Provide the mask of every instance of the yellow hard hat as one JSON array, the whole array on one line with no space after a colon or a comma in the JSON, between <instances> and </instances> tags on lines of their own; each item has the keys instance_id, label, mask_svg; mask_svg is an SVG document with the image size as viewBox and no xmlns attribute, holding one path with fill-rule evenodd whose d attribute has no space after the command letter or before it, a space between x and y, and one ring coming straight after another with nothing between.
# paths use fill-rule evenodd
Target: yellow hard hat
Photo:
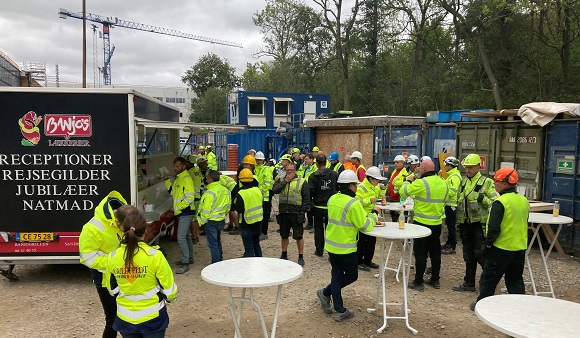
<instances>
[{"instance_id":1,"label":"yellow hard hat","mask_svg":"<svg viewBox=\"0 0 580 338\"><path fill-rule=\"evenodd\" d=\"M319 147L316 146L312 148L312 151L317 152L319 151Z\"/></svg>"},{"instance_id":2,"label":"yellow hard hat","mask_svg":"<svg viewBox=\"0 0 580 338\"><path fill-rule=\"evenodd\" d=\"M251 155L247 155L243 158L242 163L243 164L250 164L256 166L257 164L255 157Z\"/></svg>"},{"instance_id":3,"label":"yellow hard hat","mask_svg":"<svg viewBox=\"0 0 580 338\"><path fill-rule=\"evenodd\" d=\"M462 165L465 166L471 166L480 165L481 163L481 159L479 155L477 154L468 154L462 162Z\"/></svg>"},{"instance_id":4,"label":"yellow hard hat","mask_svg":"<svg viewBox=\"0 0 580 338\"><path fill-rule=\"evenodd\" d=\"M252 173L250 169L245 168L243 169L242 169L239 176L239 180L242 182L252 182L254 178Z\"/></svg>"},{"instance_id":5,"label":"yellow hard hat","mask_svg":"<svg viewBox=\"0 0 580 338\"><path fill-rule=\"evenodd\" d=\"M200 145L198 149L201 150L205 150L205 146L204 145Z\"/></svg>"},{"instance_id":6,"label":"yellow hard hat","mask_svg":"<svg viewBox=\"0 0 580 338\"><path fill-rule=\"evenodd\" d=\"M291 161L292 160L290 156L291 155L285 154L281 156L280 161L285 160Z\"/></svg>"}]
</instances>

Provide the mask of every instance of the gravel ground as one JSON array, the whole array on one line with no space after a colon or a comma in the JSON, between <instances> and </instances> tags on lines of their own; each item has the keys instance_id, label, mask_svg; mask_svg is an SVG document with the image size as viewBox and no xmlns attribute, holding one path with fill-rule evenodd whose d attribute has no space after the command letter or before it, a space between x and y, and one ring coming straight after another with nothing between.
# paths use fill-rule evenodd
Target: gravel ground
<instances>
[{"instance_id":1,"label":"gravel ground","mask_svg":"<svg viewBox=\"0 0 580 338\"><path fill-rule=\"evenodd\" d=\"M87 269L79 265L30 265L16 267L15 272L21 279L15 283L0 277L2 319L0 323L0 337L100 337L104 320L100 303ZM343 290L345 306L355 312L355 317L339 324L321 311L315 291L330 282L330 267L326 255L322 258L315 256L313 235L305 232L305 264L303 277L284 287L277 329L277 337L377 337L394 334L400 337L414 337L401 320L390 320L387 329L381 335L376 332L383 322L380 312L367 313L366 309L373 306L377 289L376 271L359 273L359 280ZM460 293L452 291L451 287L462 282L464 266L459 245L456 255L443 255L441 289L434 289L427 285L424 292L409 291L410 325L419 331L418 335L432 337L504 337L505 335L483 324L467 306L476 299L476 293ZM170 325L167 331L167 337L232 337L233 327L226 303L227 289L209 284L201 279L200 272L211 261L204 236L200 242L195 247L195 263L187 274L175 276L180 291L178 302L169 305ZM548 262L557 298L580 302L580 290L577 285L580 268L580 262L572 257L552 254ZM267 327L271 326L277 287L256 289L255 295L265 314ZM246 337L259 337L261 332L257 314L247 306L242 319L242 334ZM240 236L223 234L224 259L239 258L244 251ZM280 236L272 230L267 240L261 242L265 256L280 257ZM398 301L402 295L401 284L397 283L392 272L386 272L388 301ZM162 246L166 248L173 262L178 256L177 242L163 241ZM540 261L539 251L533 251L530 257L534 268L538 269ZM289 247L289 259L297 260L296 247L292 240ZM548 286L545 278L540 278L538 286L544 289ZM401 313L400 307L388 307L391 314ZM378 262L379 246L374 260ZM272 222L271 230L278 227Z\"/></svg>"}]
</instances>

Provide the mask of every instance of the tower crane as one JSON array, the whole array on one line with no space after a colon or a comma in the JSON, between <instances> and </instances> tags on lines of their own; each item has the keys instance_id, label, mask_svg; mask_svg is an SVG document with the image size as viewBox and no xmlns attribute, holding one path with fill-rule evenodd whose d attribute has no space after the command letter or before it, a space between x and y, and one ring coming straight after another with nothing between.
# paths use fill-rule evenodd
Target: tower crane
<instances>
[{"instance_id":1,"label":"tower crane","mask_svg":"<svg viewBox=\"0 0 580 338\"><path fill-rule=\"evenodd\" d=\"M121 27L143 31L200 41L232 47L243 48L241 44L224 40L216 39L182 32L178 30L159 27L120 19L116 17L107 17L90 13L86 13L86 20L103 24L103 58L104 62L103 67L103 79L105 85L111 85L111 70L110 61L114 52L115 46L111 48L110 41L110 28L115 27ZM65 19L69 17L83 20L83 12L75 13L61 8L58 13L60 18Z\"/></svg>"}]
</instances>

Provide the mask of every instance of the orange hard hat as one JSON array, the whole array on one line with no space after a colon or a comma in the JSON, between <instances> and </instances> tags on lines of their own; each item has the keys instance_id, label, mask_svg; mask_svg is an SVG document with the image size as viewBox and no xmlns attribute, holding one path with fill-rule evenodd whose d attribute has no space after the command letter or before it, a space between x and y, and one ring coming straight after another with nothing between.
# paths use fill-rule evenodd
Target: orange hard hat
<instances>
[{"instance_id":1,"label":"orange hard hat","mask_svg":"<svg viewBox=\"0 0 580 338\"><path fill-rule=\"evenodd\" d=\"M255 157L251 155L247 155L243 158L242 163L243 164L250 164L256 166L257 164Z\"/></svg>"},{"instance_id":2,"label":"orange hard hat","mask_svg":"<svg viewBox=\"0 0 580 338\"><path fill-rule=\"evenodd\" d=\"M516 184L518 181L518 173L515 169L511 168L502 168L498 170L497 170L494 176L495 181L507 182L510 184Z\"/></svg>"},{"instance_id":3,"label":"orange hard hat","mask_svg":"<svg viewBox=\"0 0 580 338\"><path fill-rule=\"evenodd\" d=\"M245 168L240 171L239 180L242 182L252 182L254 178L252 173L250 169Z\"/></svg>"}]
</instances>

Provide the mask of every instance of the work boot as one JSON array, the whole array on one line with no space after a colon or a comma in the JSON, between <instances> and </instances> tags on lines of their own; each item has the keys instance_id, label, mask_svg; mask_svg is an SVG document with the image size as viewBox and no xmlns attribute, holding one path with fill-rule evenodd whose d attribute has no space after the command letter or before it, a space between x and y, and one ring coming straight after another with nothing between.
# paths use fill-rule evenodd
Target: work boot
<instances>
[{"instance_id":1,"label":"work boot","mask_svg":"<svg viewBox=\"0 0 580 338\"><path fill-rule=\"evenodd\" d=\"M269 239L268 238L268 236L269 235L261 234L259 238L260 241L265 240Z\"/></svg>"},{"instance_id":2,"label":"work boot","mask_svg":"<svg viewBox=\"0 0 580 338\"><path fill-rule=\"evenodd\" d=\"M366 265L362 263L358 265L358 269L362 271L367 271L365 272L371 271L371 268Z\"/></svg>"},{"instance_id":3,"label":"work boot","mask_svg":"<svg viewBox=\"0 0 580 338\"><path fill-rule=\"evenodd\" d=\"M303 257L299 257L297 262L300 266L304 266L305 264Z\"/></svg>"},{"instance_id":4,"label":"work boot","mask_svg":"<svg viewBox=\"0 0 580 338\"><path fill-rule=\"evenodd\" d=\"M317 296L320 301L321 305L321 307L325 313L330 314L332 314L333 310L332 309L330 297L325 296L323 293L323 289L319 289L316 293Z\"/></svg>"},{"instance_id":5,"label":"work boot","mask_svg":"<svg viewBox=\"0 0 580 338\"><path fill-rule=\"evenodd\" d=\"M474 311L475 310L476 302L474 302L469 305L471 306L469 306L471 311Z\"/></svg>"},{"instance_id":6,"label":"work boot","mask_svg":"<svg viewBox=\"0 0 580 338\"><path fill-rule=\"evenodd\" d=\"M186 272L190 270L189 265L190 264L183 264L176 272L176 274L184 274Z\"/></svg>"},{"instance_id":7,"label":"work boot","mask_svg":"<svg viewBox=\"0 0 580 338\"><path fill-rule=\"evenodd\" d=\"M334 316L335 321L341 322L348 319L352 318L354 316L354 312L347 309L345 309L345 311L341 313L337 312Z\"/></svg>"},{"instance_id":8,"label":"work boot","mask_svg":"<svg viewBox=\"0 0 580 338\"><path fill-rule=\"evenodd\" d=\"M240 235L240 231L239 228L234 228L233 230L229 231L229 234L232 235Z\"/></svg>"},{"instance_id":9,"label":"work boot","mask_svg":"<svg viewBox=\"0 0 580 338\"><path fill-rule=\"evenodd\" d=\"M425 288L424 283L420 284L418 284L414 281L412 281L412 282L408 284L408 288L414 290L419 291L421 292L425 290Z\"/></svg>"},{"instance_id":10,"label":"work boot","mask_svg":"<svg viewBox=\"0 0 580 338\"><path fill-rule=\"evenodd\" d=\"M440 289L440 281L438 280L428 279L430 280L425 281L425 284L427 284L435 288L436 289Z\"/></svg>"},{"instance_id":11,"label":"work boot","mask_svg":"<svg viewBox=\"0 0 580 338\"><path fill-rule=\"evenodd\" d=\"M452 289L453 291L462 292L474 292L476 291L476 287L474 286L469 286L464 283L461 283L463 284L457 286L453 286Z\"/></svg>"},{"instance_id":12,"label":"work boot","mask_svg":"<svg viewBox=\"0 0 580 338\"><path fill-rule=\"evenodd\" d=\"M372 269L378 269L379 267L379 265L373 262L369 262L371 263L365 264L365 265Z\"/></svg>"},{"instance_id":13,"label":"work boot","mask_svg":"<svg viewBox=\"0 0 580 338\"><path fill-rule=\"evenodd\" d=\"M312 230L313 228L314 227L310 224L307 224L304 228L304 230Z\"/></svg>"},{"instance_id":14,"label":"work boot","mask_svg":"<svg viewBox=\"0 0 580 338\"><path fill-rule=\"evenodd\" d=\"M232 224L228 224L228 226L223 230L226 231L230 231L234 230L234 226Z\"/></svg>"},{"instance_id":15,"label":"work boot","mask_svg":"<svg viewBox=\"0 0 580 338\"><path fill-rule=\"evenodd\" d=\"M442 249L441 253L444 254L456 254L456 249L452 247L450 247L448 248Z\"/></svg>"}]
</instances>

